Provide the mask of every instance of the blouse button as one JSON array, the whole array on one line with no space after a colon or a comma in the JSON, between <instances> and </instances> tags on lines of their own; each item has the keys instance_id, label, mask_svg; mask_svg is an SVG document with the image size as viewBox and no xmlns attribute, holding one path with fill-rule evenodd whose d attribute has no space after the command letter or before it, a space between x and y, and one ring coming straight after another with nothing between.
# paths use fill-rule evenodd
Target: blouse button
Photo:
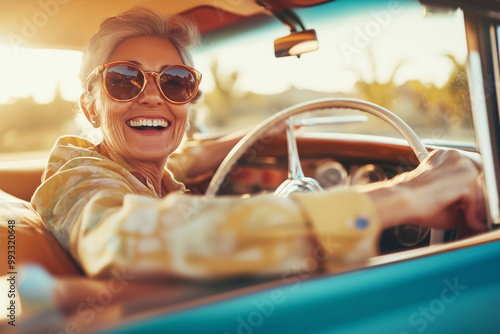
<instances>
[{"instance_id":1,"label":"blouse button","mask_svg":"<svg viewBox=\"0 0 500 334\"><path fill-rule=\"evenodd\" d=\"M355 226L360 229L366 229L369 223L368 219L361 217L360 217L356 219Z\"/></svg>"}]
</instances>

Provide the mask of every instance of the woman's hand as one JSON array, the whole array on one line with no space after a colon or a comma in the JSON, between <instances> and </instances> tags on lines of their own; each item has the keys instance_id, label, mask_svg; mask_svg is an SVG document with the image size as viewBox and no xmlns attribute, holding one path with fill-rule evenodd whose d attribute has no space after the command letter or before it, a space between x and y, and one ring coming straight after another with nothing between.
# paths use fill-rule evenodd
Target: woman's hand
<instances>
[{"instance_id":1,"label":"woman's hand","mask_svg":"<svg viewBox=\"0 0 500 334\"><path fill-rule=\"evenodd\" d=\"M412 171L398 175L390 181L377 184L366 190L373 200L377 208L382 225L386 227L402 223L413 223L439 229L446 229L456 227L463 227L475 233L486 230L486 220L485 199L483 189L482 174L475 163L455 150L435 150L416 168Z\"/></svg>"}]
</instances>

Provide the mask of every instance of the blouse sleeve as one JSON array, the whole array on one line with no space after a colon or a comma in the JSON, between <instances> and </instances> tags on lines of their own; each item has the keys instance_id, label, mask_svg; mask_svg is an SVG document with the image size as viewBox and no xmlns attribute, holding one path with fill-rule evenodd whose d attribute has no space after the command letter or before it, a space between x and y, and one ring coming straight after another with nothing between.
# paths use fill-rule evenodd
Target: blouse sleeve
<instances>
[{"instance_id":1,"label":"blouse sleeve","mask_svg":"<svg viewBox=\"0 0 500 334\"><path fill-rule=\"evenodd\" d=\"M41 216L46 226L75 259L88 276L109 276L116 270L125 270L138 276L208 278L216 278L237 275L279 274L291 271L306 270L311 262L317 267L335 267L342 264L363 261L375 254L379 228L373 205L365 194L353 191L332 191L316 194L297 194L285 199L269 195L260 195L245 199L234 197L219 197L212 199L188 194L172 193L160 200L139 192L113 163L86 158L80 161L71 161L44 182L33 196L32 204Z\"/></svg>"}]
</instances>

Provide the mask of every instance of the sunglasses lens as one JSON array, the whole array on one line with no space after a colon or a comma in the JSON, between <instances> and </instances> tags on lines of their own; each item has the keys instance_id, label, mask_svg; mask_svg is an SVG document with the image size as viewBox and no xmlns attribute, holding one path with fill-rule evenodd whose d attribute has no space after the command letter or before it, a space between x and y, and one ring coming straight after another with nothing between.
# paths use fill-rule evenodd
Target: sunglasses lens
<instances>
[{"instance_id":1,"label":"sunglasses lens","mask_svg":"<svg viewBox=\"0 0 500 334\"><path fill-rule=\"evenodd\" d=\"M123 65L117 65L108 69L105 74L105 84L108 94L113 98L117 100L129 100L135 98L140 93L144 83L144 76L138 69L131 66Z\"/></svg>"},{"instance_id":2,"label":"sunglasses lens","mask_svg":"<svg viewBox=\"0 0 500 334\"><path fill-rule=\"evenodd\" d=\"M197 81L195 75L190 71L186 69L182 68L170 68L163 72L160 78L160 84L163 94L169 99L175 102L184 102L190 100L197 91Z\"/></svg>"}]
</instances>

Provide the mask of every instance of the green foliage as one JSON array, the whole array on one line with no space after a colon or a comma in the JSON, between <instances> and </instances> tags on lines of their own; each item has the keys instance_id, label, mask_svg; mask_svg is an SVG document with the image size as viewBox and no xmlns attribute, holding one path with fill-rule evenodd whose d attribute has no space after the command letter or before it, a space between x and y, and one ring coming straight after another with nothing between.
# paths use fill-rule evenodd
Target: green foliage
<instances>
[{"instance_id":1,"label":"green foliage","mask_svg":"<svg viewBox=\"0 0 500 334\"><path fill-rule=\"evenodd\" d=\"M357 97L380 105L394 112L406 122L422 137L438 140L446 138L470 141L473 140L473 128L471 104L468 83L466 73L466 64L458 62L454 55L444 55L453 63L453 68L447 82L441 87L431 84L426 84L417 80L408 81L401 85L397 85L394 79L397 72L404 63L397 64L394 69L388 81L382 82L375 80L368 82L361 79L357 82L353 95ZM372 66L373 76L376 67L375 60L369 51L368 56Z\"/></svg>"}]
</instances>

